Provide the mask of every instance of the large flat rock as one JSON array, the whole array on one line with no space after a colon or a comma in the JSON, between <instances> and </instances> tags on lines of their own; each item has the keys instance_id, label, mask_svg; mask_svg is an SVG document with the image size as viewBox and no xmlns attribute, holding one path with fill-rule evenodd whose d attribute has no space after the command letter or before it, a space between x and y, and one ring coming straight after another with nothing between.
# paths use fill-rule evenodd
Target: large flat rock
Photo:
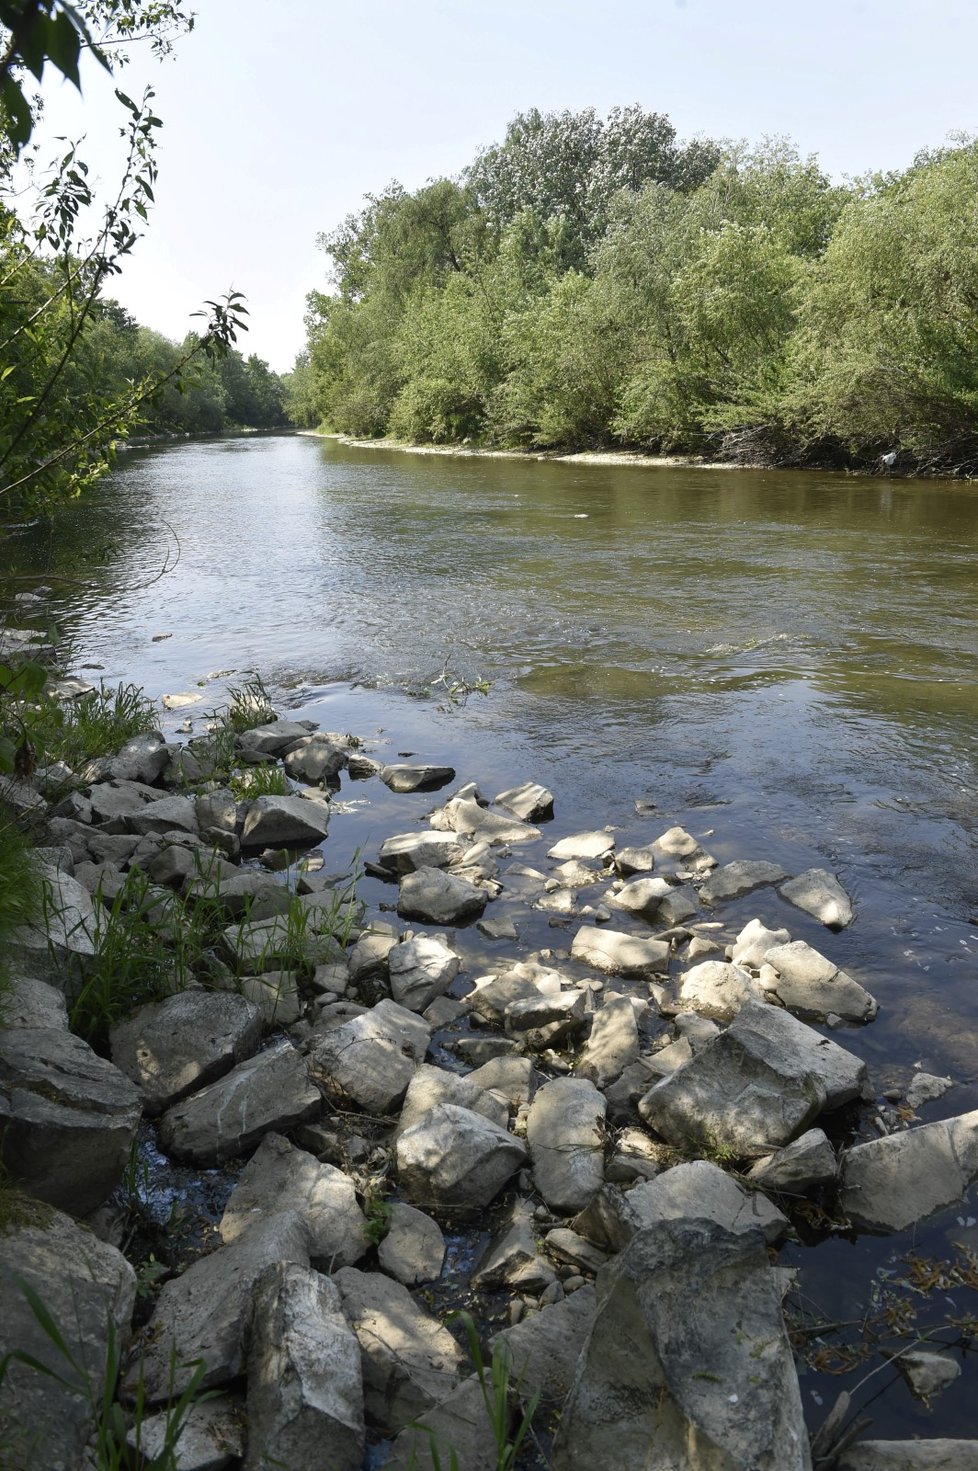
<instances>
[{"instance_id":1,"label":"large flat rock","mask_svg":"<svg viewBox=\"0 0 978 1471\"><path fill-rule=\"evenodd\" d=\"M607 973L647 979L668 970L671 946L666 942L589 925L584 925L574 935L571 952L573 957Z\"/></svg>"},{"instance_id":2,"label":"large flat rock","mask_svg":"<svg viewBox=\"0 0 978 1471\"><path fill-rule=\"evenodd\" d=\"M840 1205L854 1226L871 1231L888 1232L903 1230L958 1202L978 1175L978 1110L956 1117L877 1139L844 1151L840 1163Z\"/></svg>"},{"instance_id":3,"label":"large flat rock","mask_svg":"<svg viewBox=\"0 0 978 1471\"><path fill-rule=\"evenodd\" d=\"M431 1030L421 1018L393 1001L383 1000L371 1009L320 1036L310 1055L314 1074L330 1092L341 1094L368 1113L382 1115L389 1113L399 1105L418 1066L422 1062L430 1042Z\"/></svg>"},{"instance_id":4,"label":"large flat rock","mask_svg":"<svg viewBox=\"0 0 978 1471\"><path fill-rule=\"evenodd\" d=\"M407 1196L416 1205L471 1210L486 1207L528 1159L524 1144L497 1124L470 1109L452 1104L438 1104L398 1136L396 1151L398 1177Z\"/></svg>"},{"instance_id":5,"label":"large flat rock","mask_svg":"<svg viewBox=\"0 0 978 1471\"><path fill-rule=\"evenodd\" d=\"M258 1006L237 993L189 990L143 1007L110 1030L112 1059L138 1087L146 1113L157 1114L190 1093L226 1073L257 1050L262 1034L262 1013Z\"/></svg>"}]
</instances>

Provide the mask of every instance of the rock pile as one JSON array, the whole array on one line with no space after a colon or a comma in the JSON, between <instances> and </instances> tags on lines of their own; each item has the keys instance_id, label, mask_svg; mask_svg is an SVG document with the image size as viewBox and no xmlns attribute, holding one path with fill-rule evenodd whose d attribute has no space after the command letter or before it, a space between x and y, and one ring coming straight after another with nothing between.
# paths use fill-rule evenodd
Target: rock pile
<instances>
[{"instance_id":1,"label":"rock pile","mask_svg":"<svg viewBox=\"0 0 978 1471\"><path fill-rule=\"evenodd\" d=\"M516 1395L561 1412L552 1463L564 1471L649 1464L742 1471L802 1471L812 1463L781 1306L782 1283L766 1249L790 1231L790 1199L815 1192L867 1229L894 1232L956 1201L978 1173L978 1113L836 1150L823 1125L871 1094L865 1064L811 1023L869 1023L878 1004L861 982L806 942L754 919L728 934L717 915L728 901L770 887L835 932L854 919L840 882L820 869L791 878L769 861L716 862L693 835L673 827L645 846L619 850L609 830L542 838L555 798L535 782L486 798L470 782L413 826L386 838L365 864L392 897L368 915L347 881L307 861L330 831L330 796L346 772L411 798L454 781L452 768L430 763L379 767L344 738L279 719L239 734L240 764L279 763L301 789L242 801L215 779L208 750L144 735L88 769L46 815L49 904L43 927L20 934L0 1056L3 1167L36 1202L0 1236L4 1305L0 1350L46 1348L19 1281L39 1291L81 1363L98 1371L111 1322L127 1346L122 1395L161 1408L195 1381L222 1394L193 1409L179 1465L359 1469L367 1440L387 1445L387 1466L427 1468L454 1450L464 1471L496 1465L485 1402L463 1339L433 1310L446 1256L445 1230L492 1229L470 1276L475 1303L511 1366ZM173 1161L240 1168L208 1251L163 1282L149 1319L128 1342L136 1279L120 1250L80 1227L117 1187L146 1120ZM164 948L205 912L218 925L194 972L110 1028L107 1058L69 1031L64 999L98 972L111 906L135 873ZM0 1391L12 1467L26 1466L38 1434L52 1467L83 1467L93 1407L18 1363ZM490 951L478 974L454 929L477 923ZM845 1465L918 1465L868 1448ZM144 1449L165 1435L164 1408L141 1427ZM531 950L519 937L543 927L557 942Z\"/></svg>"}]
</instances>

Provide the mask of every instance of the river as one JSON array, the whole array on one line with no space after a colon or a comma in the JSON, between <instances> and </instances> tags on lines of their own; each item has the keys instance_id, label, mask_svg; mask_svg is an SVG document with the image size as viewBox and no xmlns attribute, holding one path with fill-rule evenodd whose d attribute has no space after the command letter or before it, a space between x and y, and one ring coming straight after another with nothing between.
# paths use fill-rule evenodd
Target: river
<instances>
[{"instance_id":1,"label":"river","mask_svg":"<svg viewBox=\"0 0 978 1471\"><path fill-rule=\"evenodd\" d=\"M923 1114L927 1121L978 1107L978 891L978 488L961 483L883 481L830 474L562 463L548 460L418 456L295 435L204 441L127 455L110 477L46 530L8 540L6 567L54 587L53 610L73 646L72 664L110 682L134 679L152 696L200 689L202 704L167 720L167 728L220 702L229 671L260 670L279 706L365 737L382 757L403 749L452 764L490 793L529 778L556 792L555 836L609 822L623 843L650 839L675 822L691 829L718 858L773 858L793 873L817 864L835 871L855 900L858 918L850 930L833 936L775 898L750 895L724 913L786 924L859 978L882 1003L877 1022L839 1038L868 1060L877 1090L907 1084L913 1065L954 1077L956 1087ZM940 1429L905 1396L886 1412L893 1430L965 1434L968 1375L941 1398ZM836 1274L877 1272L883 1248L828 1243ZM636 816L636 799L655 802L661 823ZM88 569L63 579L82 547ZM376 839L391 830L378 800Z\"/></svg>"}]
</instances>

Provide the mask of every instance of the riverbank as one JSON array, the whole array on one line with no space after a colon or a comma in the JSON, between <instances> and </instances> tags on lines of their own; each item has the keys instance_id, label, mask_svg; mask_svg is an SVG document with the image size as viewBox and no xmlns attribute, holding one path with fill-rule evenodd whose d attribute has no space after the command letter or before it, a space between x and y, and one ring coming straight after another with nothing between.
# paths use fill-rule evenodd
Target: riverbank
<instances>
[{"instance_id":1,"label":"riverbank","mask_svg":"<svg viewBox=\"0 0 978 1471\"><path fill-rule=\"evenodd\" d=\"M594 465L716 469L763 468L739 463L714 461L692 456L655 456L636 451L558 451L494 449L468 445L422 445L389 438L359 439L329 431L305 429L297 432L311 437L330 439L352 448L385 450L448 458L532 461Z\"/></svg>"},{"instance_id":2,"label":"riverbank","mask_svg":"<svg viewBox=\"0 0 978 1471\"><path fill-rule=\"evenodd\" d=\"M189 1412L229 1446L224 1464L288 1448L292 1471L337 1468L435 1463L419 1420L467 1466L492 1465L512 1427L487 1418L478 1369L498 1349L497 1383L534 1425L518 1465L590 1469L608 1461L606 1411L638 1447L651 1445L668 1399L676 1451L719 1422L731 1464L786 1471L811 1465L793 1356L813 1353L802 1300L789 1306L790 1342L766 1246L813 1227L904 1233L957 1202L968 1181L958 1161L975 1155L976 1115L923 1123L948 1081L920 1076L883 1098L847 1041L877 1014L871 991L793 932L813 926L844 940L862 918L831 873L789 874L761 853L718 864L705 834L682 830L641 801L631 830L578 832L559 795L532 781L488 798L431 751L390 763L366 740L331 734L244 702L184 745L148 731L87 770L54 802L41 775L9 792L43 825L52 901L45 926L16 945L15 1019L1 1035L6 1167L48 1208L7 1231L0 1255L66 1317L80 1260L97 1272L99 1306L83 1322L88 1347L106 1353L105 1306L127 1341L137 1281L142 1295L124 1386L163 1403L178 1389L220 1388L220 1401ZM96 1050L66 1029L65 999L104 994L106 938L116 967L143 930L162 994L112 1021ZM17 1369L18 1414L81 1441L93 1418ZM938 1326L921 1354L917 1326L897 1346L927 1404L960 1373ZM363 807L360 871L332 871L330 826L349 807ZM4 1320L5 1346L51 1351L24 1305ZM620 1354L621 1322L640 1315L650 1354ZM385 838L369 815L374 789L399 810ZM466 1305L483 1344L475 1348L448 1313ZM167 1410L149 1434L162 1435L188 1407ZM71 1223L83 1206L101 1246ZM209 1188L175 1188L189 1169ZM185 718L202 698L192 691L178 700ZM151 1190L127 1159L152 1166ZM654 1383L656 1430L643 1408Z\"/></svg>"}]
</instances>

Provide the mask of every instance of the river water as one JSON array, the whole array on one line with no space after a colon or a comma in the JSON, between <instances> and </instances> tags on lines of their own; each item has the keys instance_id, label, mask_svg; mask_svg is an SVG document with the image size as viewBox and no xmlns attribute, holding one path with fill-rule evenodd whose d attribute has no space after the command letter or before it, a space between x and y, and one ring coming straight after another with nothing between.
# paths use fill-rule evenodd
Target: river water
<instances>
[{"instance_id":1,"label":"river water","mask_svg":"<svg viewBox=\"0 0 978 1471\"><path fill-rule=\"evenodd\" d=\"M954 1077L956 1087L924 1111L926 1121L978 1107L978 488L950 482L907 483L829 475L413 455L294 435L192 443L128 455L109 479L47 530L9 539L6 567L53 587L53 612L73 642L73 664L111 681L135 679L153 697L181 690L203 694L191 716L220 702L229 671L260 670L279 706L360 735L385 759L404 749L454 765L490 793L531 778L557 794L552 836L612 823L621 843L649 840L677 821L699 836L718 859L773 858L793 873L817 864L835 871L855 900L858 918L849 931L833 936L764 890L728 907L723 916L785 924L858 977L882 1003L876 1023L838 1038L868 1060L877 1091L906 1084L915 1065ZM965 1433L968 1373L926 1415L904 1390L889 1392L877 1423L910 1433ZM818 1254L857 1293L891 1261L882 1245L829 1241ZM370 794L377 841L391 830L385 800ZM366 786L349 820L349 842L362 842ZM655 802L662 821L636 815L636 799ZM64 579L83 548L88 570Z\"/></svg>"}]
</instances>

